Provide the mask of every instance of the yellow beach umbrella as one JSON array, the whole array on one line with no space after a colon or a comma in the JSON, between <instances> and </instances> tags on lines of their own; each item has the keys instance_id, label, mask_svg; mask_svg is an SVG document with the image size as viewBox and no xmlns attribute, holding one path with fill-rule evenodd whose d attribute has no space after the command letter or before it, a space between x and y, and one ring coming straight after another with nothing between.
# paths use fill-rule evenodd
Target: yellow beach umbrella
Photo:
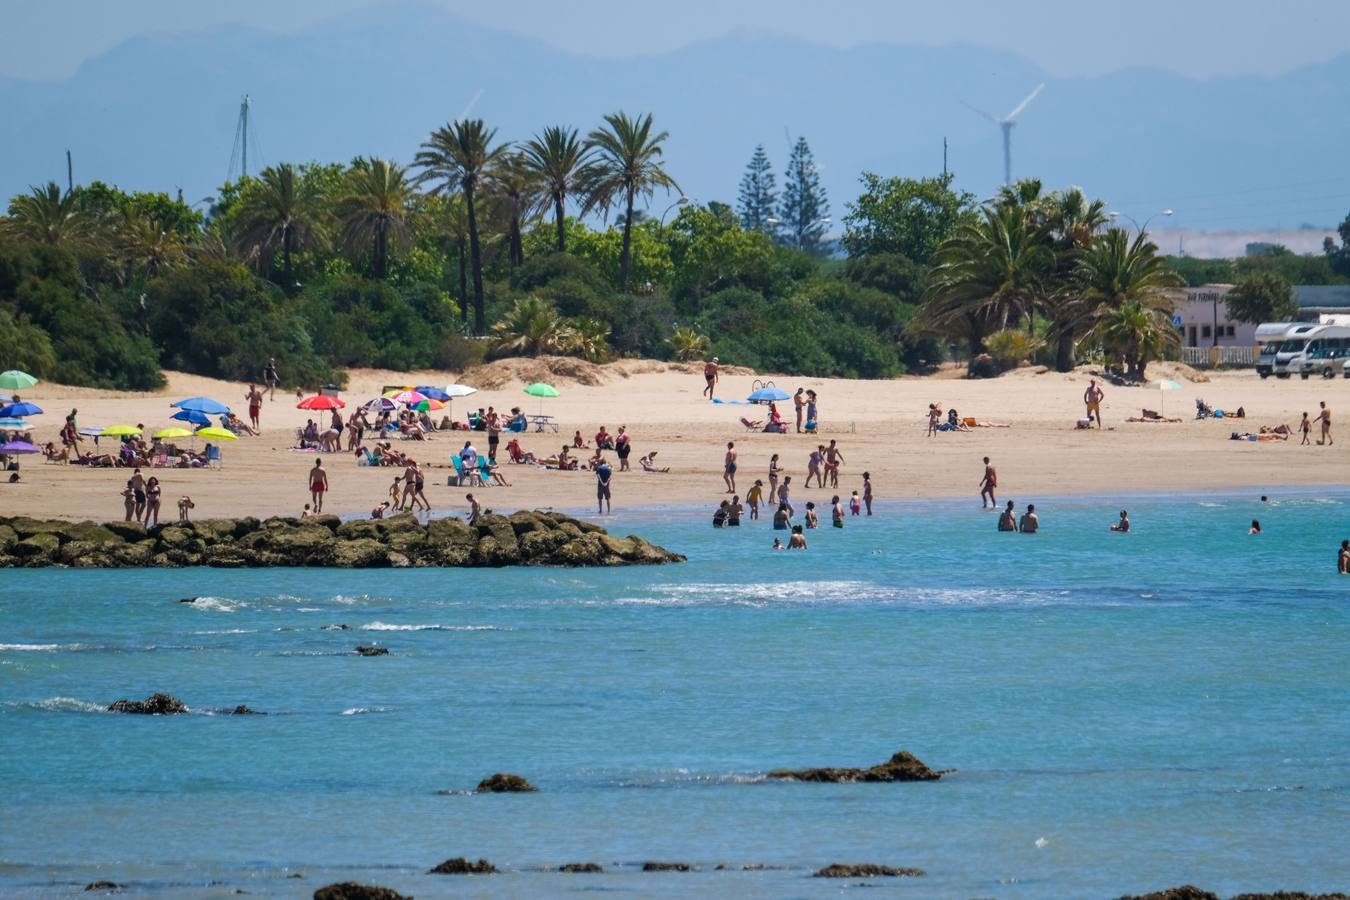
<instances>
[{"instance_id":1,"label":"yellow beach umbrella","mask_svg":"<svg viewBox=\"0 0 1350 900\"><path fill-rule=\"evenodd\" d=\"M104 429L99 437L118 437L138 435L142 433L141 429L136 426L125 424L115 425Z\"/></svg>"},{"instance_id":2,"label":"yellow beach umbrella","mask_svg":"<svg viewBox=\"0 0 1350 900\"><path fill-rule=\"evenodd\" d=\"M186 437L190 437L194 434L186 429L175 427L170 427L154 433L153 437L157 439L172 439Z\"/></svg>"},{"instance_id":3,"label":"yellow beach umbrella","mask_svg":"<svg viewBox=\"0 0 1350 900\"><path fill-rule=\"evenodd\" d=\"M204 438L225 441L230 441L237 440L237 435L227 429L212 426L198 429L194 434Z\"/></svg>"}]
</instances>

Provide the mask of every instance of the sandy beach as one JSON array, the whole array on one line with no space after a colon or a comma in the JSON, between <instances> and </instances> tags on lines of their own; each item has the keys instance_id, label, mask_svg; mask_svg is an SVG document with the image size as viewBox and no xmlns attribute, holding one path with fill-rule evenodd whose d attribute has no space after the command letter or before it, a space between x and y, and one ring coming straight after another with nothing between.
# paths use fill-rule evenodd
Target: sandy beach
<instances>
[{"instance_id":1,"label":"sandy beach","mask_svg":"<svg viewBox=\"0 0 1350 900\"><path fill-rule=\"evenodd\" d=\"M597 367L575 361L507 360L462 373L353 370L344 397L350 410L391 385L469 383L481 391L452 405L458 420L473 406L551 413L561 430L521 434L522 447L541 456L554 452L579 428L588 442L602 423L612 432L626 424L633 441L633 471L614 475L614 512L639 506L709 504L723 498L722 463L727 441L734 441L740 458L737 486L743 496L776 451L785 473L794 476L795 498L828 500L830 491L800 489L814 444L837 440L843 457L840 494L860 488L862 471L870 471L878 500L978 496L983 456L990 455L999 475L999 498L1023 503L1054 495L1256 489L1272 486L1344 485L1349 437L1332 446L1299 446L1298 437L1275 442L1230 441L1229 433L1284 423L1295 428L1303 410L1315 413L1320 399L1337 412L1346 381L1259 380L1251 371L1199 375L1167 363L1151 366L1150 378L1176 377L1181 390L1105 385L1104 431L1074 430L1090 375L1087 368L1067 375L1025 368L992 380L966 380L955 372L885 381L845 381L724 371L717 396L742 401L758 378L791 392L800 386L816 390L820 399L819 435L748 433L739 418L764 419L765 407L707 402L700 366L630 360ZM262 409L262 435L225 443L220 470L157 469L166 497L162 518L172 518L177 497L192 496L196 517L298 515L309 498L306 477L316 453L294 451L296 431L312 413L296 408L296 395L280 393ZM168 426L172 400L208 395L246 415L245 385L169 372L165 390L138 395L44 384L20 393L47 411L34 419L36 441L55 440L66 413L75 406L80 427L143 423L149 433ZM78 519L120 518L126 471L44 463L41 456L23 456L20 482L2 486L5 513ZM594 509L594 479L588 472L562 472L522 465L502 466L513 486L476 489L485 507L501 510L528 508ZM323 455L331 486L324 512L365 515L385 498L394 470L356 466L346 453ZM484 450L487 436L479 432L439 432L430 442L395 442L429 470L428 493L435 515L462 513L465 489L446 486L450 455L468 439ZM930 401L958 410L961 415L1012 426L926 436L926 410ZM1196 397L1220 409L1245 408L1248 418L1193 420ZM562 396L542 401L522 394L524 384L542 378L556 385ZM1128 423L1125 419L1165 404L1166 415L1184 419L1174 424ZM654 448L668 475L639 472L636 458ZM779 405L791 424L791 400Z\"/></svg>"}]
</instances>

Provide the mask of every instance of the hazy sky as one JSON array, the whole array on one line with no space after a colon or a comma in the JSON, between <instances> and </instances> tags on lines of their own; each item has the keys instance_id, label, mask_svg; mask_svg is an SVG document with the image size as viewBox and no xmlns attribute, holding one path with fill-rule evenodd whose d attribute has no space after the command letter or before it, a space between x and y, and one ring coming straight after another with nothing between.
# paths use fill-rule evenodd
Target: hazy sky
<instances>
[{"instance_id":1,"label":"hazy sky","mask_svg":"<svg viewBox=\"0 0 1350 900\"><path fill-rule=\"evenodd\" d=\"M1088 0L941 0L683 0L677 3L642 0L514 0L504 3L424 0L486 25L522 32L571 50L620 57L663 51L739 29L762 29L842 46L872 41L928 44L969 43L1015 50L1057 75L1095 74L1136 65L1164 67L1190 75L1269 74L1350 52L1350 1L1334 0L1135 0L1129 3L1099 3ZM0 0L5 25L0 31L0 75L37 79L68 77L81 62L129 37L150 32L177 32L228 22L284 31L358 7L374 5L372 0L229 0L223 4L189 0Z\"/></svg>"}]
</instances>

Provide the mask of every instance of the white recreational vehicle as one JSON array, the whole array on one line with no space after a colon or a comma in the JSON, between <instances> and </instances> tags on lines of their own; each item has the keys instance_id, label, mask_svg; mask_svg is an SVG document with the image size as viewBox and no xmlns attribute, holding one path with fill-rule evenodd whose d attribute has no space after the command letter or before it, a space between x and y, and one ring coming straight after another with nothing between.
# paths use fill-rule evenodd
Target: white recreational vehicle
<instances>
[{"instance_id":1,"label":"white recreational vehicle","mask_svg":"<svg viewBox=\"0 0 1350 900\"><path fill-rule=\"evenodd\" d=\"M1338 371L1350 372L1344 365L1350 358L1350 316L1344 315L1324 314L1315 322L1273 323L1262 324L1257 328L1256 338L1261 347L1256 366L1257 373L1264 379L1272 374L1283 379L1296 373L1305 379L1316 373L1326 378L1334 378Z\"/></svg>"}]
</instances>

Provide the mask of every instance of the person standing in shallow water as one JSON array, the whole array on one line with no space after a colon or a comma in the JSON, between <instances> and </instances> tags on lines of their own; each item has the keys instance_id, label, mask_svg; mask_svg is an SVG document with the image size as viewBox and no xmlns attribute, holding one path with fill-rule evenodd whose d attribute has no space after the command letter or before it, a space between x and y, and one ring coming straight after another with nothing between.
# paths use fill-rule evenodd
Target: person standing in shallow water
<instances>
[{"instance_id":1,"label":"person standing in shallow water","mask_svg":"<svg viewBox=\"0 0 1350 900\"><path fill-rule=\"evenodd\" d=\"M983 460L985 468L980 484L981 490L982 508L996 509L995 490L997 486L997 476L995 468L990 464L990 458L986 456Z\"/></svg>"},{"instance_id":2,"label":"person standing in shallow water","mask_svg":"<svg viewBox=\"0 0 1350 900\"><path fill-rule=\"evenodd\" d=\"M998 530L1001 532L1016 532L1018 528L1017 522L1014 510L1014 502L1009 500L1005 509L1000 515L998 523Z\"/></svg>"},{"instance_id":3,"label":"person standing in shallow water","mask_svg":"<svg viewBox=\"0 0 1350 900\"><path fill-rule=\"evenodd\" d=\"M870 472L863 472L863 501L866 511L867 516L873 516L873 511L872 507L873 499L873 493L872 484L870 480Z\"/></svg>"},{"instance_id":4,"label":"person standing in shallow water","mask_svg":"<svg viewBox=\"0 0 1350 900\"><path fill-rule=\"evenodd\" d=\"M1346 575L1350 575L1350 540L1342 540L1338 556L1338 574Z\"/></svg>"},{"instance_id":5,"label":"person standing in shallow water","mask_svg":"<svg viewBox=\"0 0 1350 900\"><path fill-rule=\"evenodd\" d=\"M724 460L724 482L727 487L727 492L732 494L736 493L735 476L737 466L736 462L737 458L734 442L728 442L727 449Z\"/></svg>"},{"instance_id":6,"label":"person standing in shallow water","mask_svg":"<svg viewBox=\"0 0 1350 900\"><path fill-rule=\"evenodd\" d=\"M1130 531L1131 525L1127 511L1123 509L1120 512L1118 522L1111 524L1110 529L1112 532L1126 533Z\"/></svg>"}]
</instances>

